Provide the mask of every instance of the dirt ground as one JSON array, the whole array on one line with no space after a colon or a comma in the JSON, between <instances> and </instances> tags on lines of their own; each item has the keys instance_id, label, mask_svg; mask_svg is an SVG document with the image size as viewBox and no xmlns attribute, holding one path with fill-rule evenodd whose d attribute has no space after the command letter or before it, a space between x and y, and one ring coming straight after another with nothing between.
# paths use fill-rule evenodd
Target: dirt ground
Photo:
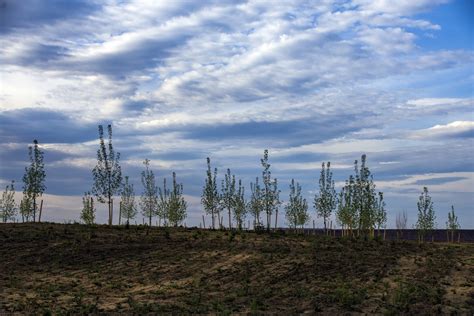
<instances>
[{"instance_id":1,"label":"dirt ground","mask_svg":"<svg viewBox=\"0 0 474 316\"><path fill-rule=\"evenodd\" d=\"M410 314L474 314L474 244L419 243L408 241L355 240L336 237L269 233L214 231L178 228L114 227L37 223L33 224L0 224L0 312L8 312L65 314L115 312L151 313L158 312L230 314L239 313L258 314L333 313Z\"/></svg>"}]
</instances>

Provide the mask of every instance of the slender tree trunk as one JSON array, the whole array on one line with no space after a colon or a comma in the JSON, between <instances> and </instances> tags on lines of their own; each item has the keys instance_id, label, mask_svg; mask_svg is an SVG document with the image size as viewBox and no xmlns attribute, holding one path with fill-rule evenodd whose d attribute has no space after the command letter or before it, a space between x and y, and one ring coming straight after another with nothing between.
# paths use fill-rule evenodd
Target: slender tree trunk
<instances>
[{"instance_id":1,"label":"slender tree trunk","mask_svg":"<svg viewBox=\"0 0 474 316\"><path fill-rule=\"evenodd\" d=\"M212 228L214 231L215 227L215 221L214 214L214 210L211 210L211 216Z\"/></svg>"},{"instance_id":2,"label":"slender tree trunk","mask_svg":"<svg viewBox=\"0 0 474 316\"><path fill-rule=\"evenodd\" d=\"M204 230L206 228L205 219L204 215L202 215L202 218Z\"/></svg>"},{"instance_id":3,"label":"slender tree trunk","mask_svg":"<svg viewBox=\"0 0 474 316\"><path fill-rule=\"evenodd\" d=\"M232 228L231 215L231 210L229 207L228 212L229 226L229 230L233 229Z\"/></svg>"},{"instance_id":4,"label":"slender tree trunk","mask_svg":"<svg viewBox=\"0 0 474 316\"><path fill-rule=\"evenodd\" d=\"M149 218L149 225L151 228L152 224L152 214L150 211Z\"/></svg>"},{"instance_id":5,"label":"slender tree trunk","mask_svg":"<svg viewBox=\"0 0 474 316\"><path fill-rule=\"evenodd\" d=\"M275 219L275 231L277 228L278 214L278 210L276 210L276 212L275 216L276 214Z\"/></svg>"},{"instance_id":6,"label":"slender tree trunk","mask_svg":"<svg viewBox=\"0 0 474 316\"><path fill-rule=\"evenodd\" d=\"M121 225L122 209L122 201L120 201L119 204L119 226Z\"/></svg>"},{"instance_id":7,"label":"slender tree trunk","mask_svg":"<svg viewBox=\"0 0 474 316\"><path fill-rule=\"evenodd\" d=\"M43 200L41 200L40 205L39 213L39 217L38 222L41 222L42 211L43 205Z\"/></svg>"},{"instance_id":8,"label":"slender tree trunk","mask_svg":"<svg viewBox=\"0 0 474 316\"><path fill-rule=\"evenodd\" d=\"M108 204L108 223L110 227L111 225L111 201L109 197Z\"/></svg>"},{"instance_id":9,"label":"slender tree trunk","mask_svg":"<svg viewBox=\"0 0 474 316\"><path fill-rule=\"evenodd\" d=\"M33 198L33 222L36 222L36 196L34 193Z\"/></svg>"}]
</instances>

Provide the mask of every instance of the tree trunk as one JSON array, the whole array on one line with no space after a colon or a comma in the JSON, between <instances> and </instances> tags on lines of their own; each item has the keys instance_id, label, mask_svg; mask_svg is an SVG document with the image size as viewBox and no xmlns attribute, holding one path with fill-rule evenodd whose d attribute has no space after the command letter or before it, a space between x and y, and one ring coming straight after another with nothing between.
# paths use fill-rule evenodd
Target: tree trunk
<instances>
[{"instance_id":1,"label":"tree trunk","mask_svg":"<svg viewBox=\"0 0 474 316\"><path fill-rule=\"evenodd\" d=\"M231 215L231 210L229 207L228 212L229 226L229 230L233 229L232 228Z\"/></svg>"},{"instance_id":2,"label":"tree trunk","mask_svg":"<svg viewBox=\"0 0 474 316\"><path fill-rule=\"evenodd\" d=\"M122 201L120 201L119 206L119 227L121 224L122 208Z\"/></svg>"},{"instance_id":3,"label":"tree trunk","mask_svg":"<svg viewBox=\"0 0 474 316\"><path fill-rule=\"evenodd\" d=\"M151 228L152 224L152 215L150 211L149 220L149 225Z\"/></svg>"},{"instance_id":4,"label":"tree trunk","mask_svg":"<svg viewBox=\"0 0 474 316\"><path fill-rule=\"evenodd\" d=\"M110 227L112 225L111 216L111 200L109 197L108 204L108 214L109 212L108 216L109 214L108 219L108 223Z\"/></svg>"},{"instance_id":5,"label":"tree trunk","mask_svg":"<svg viewBox=\"0 0 474 316\"><path fill-rule=\"evenodd\" d=\"M33 199L33 222L36 222L36 197L34 194Z\"/></svg>"},{"instance_id":6,"label":"tree trunk","mask_svg":"<svg viewBox=\"0 0 474 316\"><path fill-rule=\"evenodd\" d=\"M202 217L204 230L206 227L205 222L205 218L203 214Z\"/></svg>"},{"instance_id":7,"label":"tree trunk","mask_svg":"<svg viewBox=\"0 0 474 316\"><path fill-rule=\"evenodd\" d=\"M212 228L214 231L215 227L215 223L214 210L211 210L211 216Z\"/></svg>"},{"instance_id":8,"label":"tree trunk","mask_svg":"<svg viewBox=\"0 0 474 316\"><path fill-rule=\"evenodd\" d=\"M42 211L43 205L43 200L41 200L40 205L39 213L39 217L38 222L41 222Z\"/></svg>"},{"instance_id":9,"label":"tree trunk","mask_svg":"<svg viewBox=\"0 0 474 316\"><path fill-rule=\"evenodd\" d=\"M111 200L111 220L109 221L111 221L110 225L113 225L113 197Z\"/></svg>"},{"instance_id":10,"label":"tree trunk","mask_svg":"<svg viewBox=\"0 0 474 316\"><path fill-rule=\"evenodd\" d=\"M275 229L274 227L275 231L277 228L278 214L278 210L276 210L275 223Z\"/></svg>"}]
</instances>

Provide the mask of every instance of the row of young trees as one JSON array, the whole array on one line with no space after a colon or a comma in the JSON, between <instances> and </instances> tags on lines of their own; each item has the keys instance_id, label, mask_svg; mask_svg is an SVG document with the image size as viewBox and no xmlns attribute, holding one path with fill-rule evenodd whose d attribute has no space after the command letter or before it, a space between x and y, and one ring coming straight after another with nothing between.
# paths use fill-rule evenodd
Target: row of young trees
<instances>
[{"instance_id":1,"label":"row of young trees","mask_svg":"<svg viewBox=\"0 0 474 316\"><path fill-rule=\"evenodd\" d=\"M154 217L158 217L159 222L176 226L186 218L186 210L187 204L183 196L183 185L177 183L176 175L173 171L171 188L167 188L167 180L163 178L163 187L157 187L155 175L150 167L150 160L145 159L141 179L143 191L137 204L134 187L129 181L128 175L123 177L120 165L120 153L116 153L112 144L112 126L108 126L108 143L104 139L104 129L99 125L99 148L97 152L97 164L92 171L93 185L91 192L84 193L81 219L88 224L95 223L95 213L94 196L97 201L108 205L108 222L110 226L113 221L113 197L120 194L119 224L122 218L128 223L136 217L140 209L150 226ZM313 201L317 216L323 218L324 228L327 232L330 217L334 214L337 221L342 227L343 235L357 235L372 236L386 226L387 216L386 206L382 192L376 192L373 177L367 165L366 155L362 155L360 163L356 160L354 164L354 174L349 176L341 190L336 192L330 161L322 164L319 180L319 189ZM217 181L217 167L212 170L210 158L207 158L207 172L201 200L204 210L212 217L212 228L216 228L216 216L219 229L224 226L224 218L220 212L228 212L228 227L232 228L233 218L238 229L242 229L249 213L253 218L254 228L270 230L273 215L277 226L279 207L282 203L277 179L272 177L267 149L260 160L262 170L261 183L258 176L250 185L250 199L246 198L244 185L227 169L219 189ZM28 148L30 164L25 170L23 178L23 197L18 208L23 221L41 221L42 199L39 208L37 201L43 194L46 188L45 184L44 153L39 147L38 141L34 140L33 145ZM302 189L299 183L292 179L289 188L289 198L284 208L288 225L293 228L302 227L309 221L308 202L302 195ZM415 226L422 238L436 227L433 203L425 186L417 204L418 210L418 219ZM0 219L4 222L14 219L18 209L14 197L15 190L13 180L5 189L0 200ZM452 206L446 226L453 240L454 233L460 226ZM407 213L397 214L396 225L400 231L407 228Z\"/></svg>"},{"instance_id":2,"label":"row of young trees","mask_svg":"<svg viewBox=\"0 0 474 316\"><path fill-rule=\"evenodd\" d=\"M331 216L334 214L337 221L341 226L343 236L368 236L373 237L381 234L381 229L385 229L387 221L387 211L383 192L377 192L373 177L367 165L367 159L364 153L360 161L354 160L354 174L349 176L341 190L336 192L330 161L322 164L319 180L319 189L314 198L313 205L318 217L323 219L324 228L327 233ZM261 160L262 172L262 185L259 184L259 178L250 183L250 200L246 200L241 180L238 181L238 188L236 188L235 176L227 169L219 192L217 180L217 167L212 170L210 158L207 158L207 174L201 200L205 213L212 216L212 228L215 228L215 217L217 217L219 228L223 228L223 217L219 214L223 211L228 211L228 227L232 228L232 214L240 230L247 214L253 215L254 228L262 229L264 224L261 220L261 213L266 217L266 228L270 229L273 214L275 214L275 228L277 222L278 208L283 202L279 199L280 194L277 179L272 177L268 160L268 150L265 150ZM302 189L299 183L292 179L289 188L289 198L284 208L288 225L293 228L302 227L309 222L308 203L302 195ZM418 210L418 219L414 227L419 231L420 240L436 227L434 209L427 187L424 187L417 204ZM446 226L450 233L452 239L456 230L460 228L453 206L451 211L448 215ZM407 216L405 212L397 215L396 222L397 229L402 230L407 228Z\"/></svg>"},{"instance_id":3,"label":"row of young trees","mask_svg":"<svg viewBox=\"0 0 474 316\"><path fill-rule=\"evenodd\" d=\"M172 172L172 184L170 188L167 187L166 177L163 181L163 187L157 187L154 173L150 168L150 160L146 159L144 162L145 168L141 173L141 182L143 186L143 191L138 204L136 203L134 186L129 181L129 176L122 176L120 161L120 153L116 153L112 144L112 127L108 124L108 144L105 143L103 127L99 124L99 148L97 152L97 164L92 171L93 179L93 183L92 192L85 192L83 199L83 208L81 214L81 218L85 223L90 224L94 223L95 219L95 209L92 194L96 197L99 202L108 204L108 223L112 226L113 218L113 197L120 194L119 225L122 218L126 220L127 225L134 219L138 213L138 208L140 207L142 215L147 219L150 226L154 217L158 217L161 225L161 220L166 225L178 226L186 217L186 212L187 204L183 196L183 185L178 183L176 177L176 173Z\"/></svg>"}]
</instances>

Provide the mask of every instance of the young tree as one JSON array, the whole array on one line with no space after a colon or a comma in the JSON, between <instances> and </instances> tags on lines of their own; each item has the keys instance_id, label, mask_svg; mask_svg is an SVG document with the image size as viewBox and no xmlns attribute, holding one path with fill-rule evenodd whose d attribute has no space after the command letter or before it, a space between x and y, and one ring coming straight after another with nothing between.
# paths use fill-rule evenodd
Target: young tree
<instances>
[{"instance_id":1,"label":"young tree","mask_svg":"<svg viewBox=\"0 0 474 316\"><path fill-rule=\"evenodd\" d=\"M327 226L328 220L335 209L336 208L337 198L336 192L334 186L334 182L332 179L332 172L330 168L330 162L327 162L327 168L323 161L322 165L319 182L319 193L315 195L314 206L317 212L318 217L322 217L324 221L324 228L327 233Z\"/></svg>"},{"instance_id":2,"label":"young tree","mask_svg":"<svg viewBox=\"0 0 474 316\"><path fill-rule=\"evenodd\" d=\"M338 201L338 206L336 214L336 218L342 226L344 235L350 234L352 235L358 221L358 210L356 205L355 192L356 190L354 177L351 175L348 180L346 180L345 186L341 190Z\"/></svg>"},{"instance_id":3,"label":"young tree","mask_svg":"<svg viewBox=\"0 0 474 316\"><path fill-rule=\"evenodd\" d=\"M214 169L214 173L212 175L211 168L211 164L210 159L211 158L207 157L207 175L201 198L201 202L206 212L206 214L210 214L212 219L212 228L215 229L215 214L217 214L220 206L220 197L217 188L217 183L216 179L217 173L217 168Z\"/></svg>"},{"instance_id":4,"label":"young tree","mask_svg":"<svg viewBox=\"0 0 474 316\"><path fill-rule=\"evenodd\" d=\"M419 238L423 241L427 232L431 232L435 226L435 221L436 217L434 212L433 203L428 193L428 188L424 187L422 192L417 203L418 211L418 219L416 225L419 234Z\"/></svg>"},{"instance_id":5,"label":"young tree","mask_svg":"<svg viewBox=\"0 0 474 316\"><path fill-rule=\"evenodd\" d=\"M234 200L234 219L236 220L238 229L242 231L242 225L245 219L247 211L247 202L245 198L245 189L242 184L242 182L239 178L238 184L238 188L235 195Z\"/></svg>"},{"instance_id":6,"label":"young tree","mask_svg":"<svg viewBox=\"0 0 474 316\"><path fill-rule=\"evenodd\" d=\"M85 192L83 198L82 197L83 208L81 212L81 219L85 224L90 225L94 224L95 220L95 211L96 211L93 203L93 199L90 193L91 192Z\"/></svg>"},{"instance_id":7,"label":"young tree","mask_svg":"<svg viewBox=\"0 0 474 316\"><path fill-rule=\"evenodd\" d=\"M134 219L138 212L135 200L134 185L129 183L129 176L124 177L125 181L121 191L121 217L127 220L127 225L129 225L131 219ZM151 220L150 225L151 227Z\"/></svg>"},{"instance_id":8,"label":"young tree","mask_svg":"<svg viewBox=\"0 0 474 316\"><path fill-rule=\"evenodd\" d=\"M183 185L176 182L176 174L177 173L173 172L173 181L172 188L170 191L168 206L169 206L168 213L168 217L170 224L176 227L180 223L186 218L186 212L187 204L183 196Z\"/></svg>"},{"instance_id":9,"label":"young tree","mask_svg":"<svg viewBox=\"0 0 474 316\"><path fill-rule=\"evenodd\" d=\"M235 185L235 175L231 175L230 169L228 169L225 175L225 178L222 182L221 189L222 187L222 191L220 202L221 200L221 209L228 209L228 217L229 229L232 229L231 212L235 205L235 196L236 192Z\"/></svg>"},{"instance_id":10,"label":"young tree","mask_svg":"<svg viewBox=\"0 0 474 316\"><path fill-rule=\"evenodd\" d=\"M99 148L97 152L97 157L98 161L96 166L92 171L94 182L92 192L97 198L99 202L104 203L107 201L109 214L108 220L108 224L112 226L113 214L113 203L112 199L114 194L118 193L122 182L122 177L121 168L119 164L120 153L115 153L112 143L112 126L108 124L108 133L109 137L107 146L105 145L102 125L98 125L99 133Z\"/></svg>"},{"instance_id":11,"label":"young tree","mask_svg":"<svg viewBox=\"0 0 474 316\"><path fill-rule=\"evenodd\" d=\"M14 196L15 192L14 185L14 181L11 181L10 185L7 185L5 188L0 199L0 217L3 223L5 223L9 220L14 220L14 219L16 215L17 207Z\"/></svg>"},{"instance_id":12,"label":"young tree","mask_svg":"<svg viewBox=\"0 0 474 316\"><path fill-rule=\"evenodd\" d=\"M377 229L377 235L380 235L380 229L385 227L387 220L387 213L385 207L386 205L383 197L383 193L379 191L378 196L378 198L376 202L375 225L376 223Z\"/></svg>"},{"instance_id":13,"label":"young tree","mask_svg":"<svg viewBox=\"0 0 474 316\"><path fill-rule=\"evenodd\" d=\"M449 233L450 231L451 235L451 242L454 242L454 234L460 227L458 220L458 218L455 214L454 210L454 206L451 206L451 212L448 212L448 220L446 223L446 227ZM448 241L449 243L449 239L448 237Z\"/></svg>"},{"instance_id":14,"label":"young tree","mask_svg":"<svg viewBox=\"0 0 474 316\"><path fill-rule=\"evenodd\" d=\"M34 140L34 145L28 147L29 153L30 162L30 166L25 169L25 173L23 177L23 184L24 182L23 191L25 196L26 194L31 201L32 211L31 211L33 220L35 223L36 219L36 211L37 205L36 201L38 197L41 197L44 192L46 188L44 183L46 175L44 168L44 152L39 148L38 141ZM26 207L26 203L24 206Z\"/></svg>"},{"instance_id":15,"label":"young tree","mask_svg":"<svg viewBox=\"0 0 474 316\"><path fill-rule=\"evenodd\" d=\"M260 214L262 210L262 192L261 188L259 184L258 177L256 177L256 179L255 183L250 183L251 193L251 197L248 205L249 213L251 213L254 217L254 228L256 227L260 227L261 223L260 222Z\"/></svg>"},{"instance_id":16,"label":"young tree","mask_svg":"<svg viewBox=\"0 0 474 316\"><path fill-rule=\"evenodd\" d=\"M407 229L407 225L408 219L406 211L401 212L403 213L398 213L396 219L397 237L398 238L403 236L403 230Z\"/></svg>"},{"instance_id":17,"label":"young tree","mask_svg":"<svg viewBox=\"0 0 474 316\"><path fill-rule=\"evenodd\" d=\"M169 219L170 197L170 190L167 188L166 179L165 177L163 180L163 188L158 188L158 192L159 196L157 208L156 213L159 218L161 224L161 219L163 219L164 225L167 226L167 220Z\"/></svg>"},{"instance_id":18,"label":"young tree","mask_svg":"<svg viewBox=\"0 0 474 316\"><path fill-rule=\"evenodd\" d=\"M21 201L20 202L20 213L22 217L22 222L28 222L32 216L33 214L32 209L33 209L32 205L33 205L31 197L27 194L24 193Z\"/></svg>"},{"instance_id":19,"label":"young tree","mask_svg":"<svg viewBox=\"0 0 474 316\"><path fill-rule=\"evenodd\" d=\"M279 199L279 195L280 191L278 190L277 179L272 179L271 175L270 166L271 166L268 162L268 151L269 150L265 149L263 158L261 160L261 164L263 168L262 174L263 184L261 196L263 209L266 214L267 230L270 230L271 220L271 216L273 212L282 203Z\"/></svg>"},{"instance_id":20,"label":"young tree","mask_svg":"<svg viewBox=\"0 0 474 316\"><path fill-rule=\"evenodd\" d=\"M373 182L373 177L369 169L366 164L366 156L365 154L361 156L361 162L360 171L358 168L358 161L356 160L354 164L355 166L355 174L354 205L358 211L358 216L359 224L358 231L366 236L371 235L375 226L375 221L377 205L376 204L377 199L375 191L375 185Z\"/></svg>"},{"instance_id":21,"label":"young tree","mask_svg":"<svg viewBox=\"0 0 474 316\"><path fill-rule=\"evenodd\" d=\"M142 212L143 216L149 220L149 226L153 225L152 224L152 217L157 213L158 201L158 189L155 183L155 177L153 171L149 169L149 164L150 160L146 159L143 163L145 166L145 170L141 172L141 181L144 188L144 191L141 197L140 205Z\"/></svg>"},{"instance_id":22,"label":"young tree","mask_svg":"<svg viewBox=\"0 0 474 316\"><path fill-rule=\"evenodd\" d=\"M291 228L297 229L298 226L304 227L304 224L309 220L309 216L307 211L308 207L306 200L301 195L301 186L292 179L290 185L290 191L289 200L285 208L285 212L286 218Z\"/></svg>"}]
</instances>

